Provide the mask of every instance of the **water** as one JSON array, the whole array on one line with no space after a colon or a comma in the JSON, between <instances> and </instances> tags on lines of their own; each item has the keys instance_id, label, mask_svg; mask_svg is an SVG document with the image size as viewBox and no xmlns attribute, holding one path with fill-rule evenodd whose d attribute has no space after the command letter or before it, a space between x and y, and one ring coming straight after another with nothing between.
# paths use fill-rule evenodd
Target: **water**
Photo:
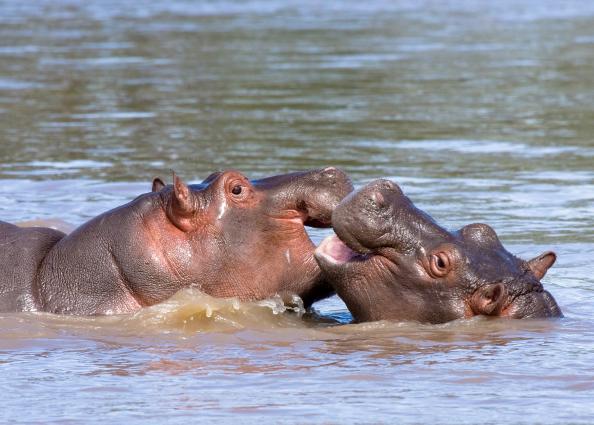
<instances>
[{"instance_id":1,"label":"water","mask_svg":"<svg viewBox=\"0 0 594 425\"><path fill-rule=\"evenodd\" d=\"M394 178L417 204L451 229L474 221L491 223L511 251L527 258L553 248L560 258L544 280L567 316L559 321L506 321L477 319L436 326L402 323L348 324L351 316L337 297L316 305L317 315L285 312L277 300L242 304L184 291L167 303L127 317L75 318L36 314L2 314L0 322L0 421L8 423L152 422L183 423L198 419L248 423L556 423L594 423L594 229L594 3L583 1L416 2L170 1L129 2L52 0L30 2L0 1L0 218L8 221L49 220L76 225L149 189L154 174L169 178L171 169L193 182L220 168L238 168L253 177L329 165L343 167L358 185L380 176ZM311 236L318 243L329 231L313 230Z\"/></svg>"}]
</instances>

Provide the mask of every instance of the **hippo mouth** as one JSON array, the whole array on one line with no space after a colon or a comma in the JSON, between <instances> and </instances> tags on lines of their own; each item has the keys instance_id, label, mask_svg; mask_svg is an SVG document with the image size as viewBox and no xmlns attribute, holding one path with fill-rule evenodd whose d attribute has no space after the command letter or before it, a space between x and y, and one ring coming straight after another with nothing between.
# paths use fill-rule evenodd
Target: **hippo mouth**
<instances>
[{"instance_id":1,"label":"hippo mouth","mask_svg":"<svg viewBox=\"0 0 594 425\"><path fill-rule=\"evenodd\" d=\"M279 222L284 223L296 224L302 227L307 226L307 227L326 228L331 228L331 221L328 217L328 219L313 217L307 212L295 210L290 210L285 212L281 215L272 215L268 214L268 218L269 217Z\"/></svg>"},{"instance_id":2,"label":"hippo mouth","mask_svg":"<svg viewBox=\"0 0 594 425\"><path fill-rule=\"evenodd\" d=\"M324 239L315 251L315 256L326 263L337 266L353 262L366 261L371 254L367 253L361 253L350 247L344 241L340 239L338 235L334 234Z\"/></svg>"}]
</instances>

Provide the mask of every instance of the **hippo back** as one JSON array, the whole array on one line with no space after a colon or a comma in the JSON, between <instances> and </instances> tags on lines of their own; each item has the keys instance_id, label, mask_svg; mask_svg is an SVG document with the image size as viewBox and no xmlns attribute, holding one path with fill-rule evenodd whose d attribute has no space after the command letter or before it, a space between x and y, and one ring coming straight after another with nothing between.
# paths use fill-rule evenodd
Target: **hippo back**
<instances>
[{"instance_id":1,"label":"hippo back","mask_svg":"<svg viewBox=\"0 0 594 425\"><path fill-rule=\"evenodd\" d=\"M34 287L35 276L41 262L49 251L66 234L53 229L41 227L21 228L11 224L0 221L0 312L29 311L37 310L36 297Z\"/></svg>"}]
</instances>

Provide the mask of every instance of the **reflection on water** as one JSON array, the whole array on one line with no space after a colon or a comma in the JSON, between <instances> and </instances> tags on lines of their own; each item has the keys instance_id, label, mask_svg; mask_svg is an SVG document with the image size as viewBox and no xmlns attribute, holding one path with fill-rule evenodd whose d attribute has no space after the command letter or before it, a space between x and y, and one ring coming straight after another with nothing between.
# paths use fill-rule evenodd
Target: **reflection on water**
<instances>
[{"instance_id":1,"label":"reflection on water","mask_svg":"<svg viewBox=\"0 0 594 425\"><path fill-rule=\"evenodd\" d=\"M594 319L593 306L594 210L594 3L582 1L417 2L207 1L138 2L42 0L35 2L0 2L0 219L32 226L37 220L65 230L149 190L154 175L169 178L171 168L194 182L221 168L238 168L251 177L329 165L344 167L358 185L380 176L394 178L414 202L451 229L473 222L492 223L509 250L527 259L552 248L560 258L543 282L562 306L566 319L545 322L474 319L436 326L401 323L348 324L351 317L337 297L317 304L315 313L284 312L279 299L254 304L212 299L188 290L168 302L127 317L75 318L36 314L3 315L0 319L0 420L12 423L146 422L184 423L198 417L213 420L279 423L592 423L594 419ZM310 235L318 243L329 231L314 229Z\"/></svg>"}]
</instances>

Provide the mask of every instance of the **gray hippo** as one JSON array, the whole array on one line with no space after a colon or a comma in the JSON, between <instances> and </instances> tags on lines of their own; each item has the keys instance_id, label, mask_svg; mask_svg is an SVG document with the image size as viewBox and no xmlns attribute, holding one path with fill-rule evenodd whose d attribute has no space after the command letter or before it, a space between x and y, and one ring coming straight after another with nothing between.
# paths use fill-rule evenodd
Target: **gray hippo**
<instances>
[{"instance_id":1,"label":"gray hippo","mask_svg":"<svg viewBox=\"0 0 594 425\"><path fill-rule=\"evenodd\" d=\"M22 228L0 221L0 312L19 311L41 311L66 314L91 315L128 313L164 301L182 288L193 286L214 297L237 297L243 300L258 300L277 294L296 294L302 298L306 306L334 292L324 281L313 255L314 247L303 226L330 227L332 210L353 188L343 171L331 167L320 170L281 175L252 181L235 171L216 172L200 184L188 186L174 174L172 185L166 185L159 179L153 180L153 191L139 196L131 202L102 214L82 225L68 235L56 230L40 227Z\"/></svg>"},{"instance_id":2,"label":"gray hippo","mask_svg":"<svg viewBox=\"0 0 594 425\"><path fill-rule=\"evenodd\" d=\"M333 213L332 224L336 234L325 239L316 250L315 256L324 274L346 304L356 321L360 322L380 320L416 321L430 323L441 323L477 315L523 318L559 317L563 314L551 294L544 290L540 281L556 259L554 252L546 252L528 261L517 258L504 248L493 229L485 224L470 224L452 233L441 227L428 215L414 206L397 185L388 180L376 180L345 198Z\"/></svg>"}]
</instances>

